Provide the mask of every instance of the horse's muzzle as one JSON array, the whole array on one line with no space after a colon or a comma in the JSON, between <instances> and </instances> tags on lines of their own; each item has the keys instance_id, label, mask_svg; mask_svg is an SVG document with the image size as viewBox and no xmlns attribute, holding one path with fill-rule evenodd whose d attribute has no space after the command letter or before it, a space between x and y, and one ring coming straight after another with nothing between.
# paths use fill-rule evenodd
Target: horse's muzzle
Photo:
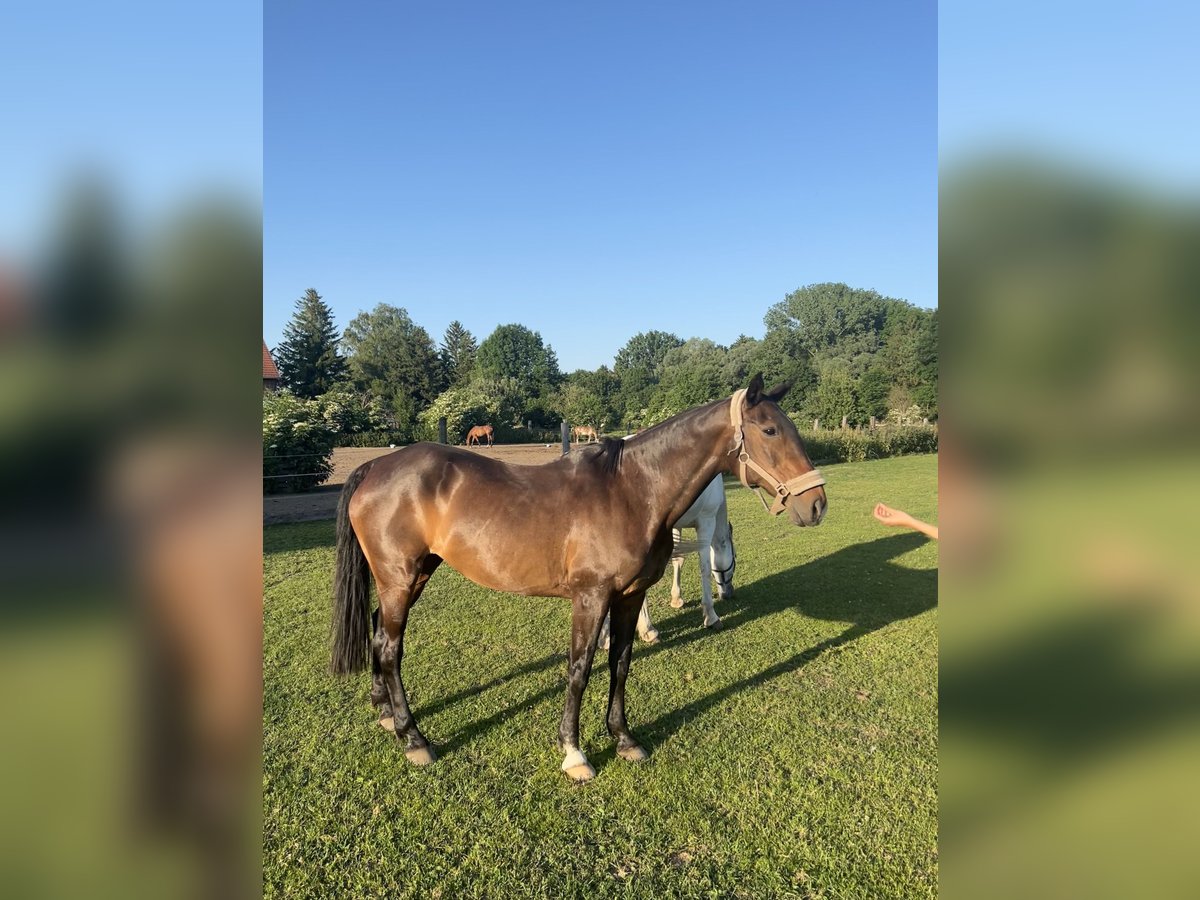
<instances>
[{"instance_id":1,"label":"horse's muzzle","mask_svg":"<svg viewBox=\"0 0 1200 900\"><path fill-rule=\"evenodd\" d=\"M786 506L789 516L794 525L801 527L813 527L820 524L827 510L827 500L823 487L816 487L787 499Z\"/></svg>"}]
</instances>

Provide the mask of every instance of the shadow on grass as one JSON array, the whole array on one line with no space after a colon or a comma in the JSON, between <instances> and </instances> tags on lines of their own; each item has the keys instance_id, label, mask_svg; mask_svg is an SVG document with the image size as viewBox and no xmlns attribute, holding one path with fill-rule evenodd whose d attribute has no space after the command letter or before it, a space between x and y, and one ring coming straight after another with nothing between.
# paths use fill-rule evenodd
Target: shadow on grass
<instances>
[{"instance_id":1,"label":"shadow on grass","mask_svg":"<svg viewBox=\"0 0 1200 900\"><path fill-rule=\"evenodd\" d=\"M828 650L849 644L889 624L927 612L937 604L937 570L912 570L890 562L926 542L922 536L906 533L848 547L831 555L737 588L735 596L718 604L725 632L744 627L753 621L790 612L825 621L847 622L850 626L837 635L675 710L666 711L649 722L632 721L633 729L652 747L671 736L680 726L738 694L795 671ZM536 691L482 719L461 727L449 740L436 742L443 752L452 752L523 711L565 691L565 654L556 652L524 665L483 685L474 685L415 710L418 719L487 689L558 666L564 670L553 686ZM630 677L637 678L638 661L684 647L695 641L714 639L712 633L695 626L695 610L687 607L659 623L660 643L635 648ZM605 689L608 677L606 656L598 652L592 676L599 683L590 689ZM598 763L613 755L601 752L593 761Z\"/></svg>"},{"instance_id":2,"label":"shadow on grass","mask_svg":"<svg viewBox=\"0 0 1200 900\"><path fill-rule=\"evenodd\" d=\"M284 524L275 524L264 527L263 534L263 555L277 553L303 551L315 549L327 549L333 552L335 545L335 524L333 520L314 521Z\"/></svg>"}]
</instances>

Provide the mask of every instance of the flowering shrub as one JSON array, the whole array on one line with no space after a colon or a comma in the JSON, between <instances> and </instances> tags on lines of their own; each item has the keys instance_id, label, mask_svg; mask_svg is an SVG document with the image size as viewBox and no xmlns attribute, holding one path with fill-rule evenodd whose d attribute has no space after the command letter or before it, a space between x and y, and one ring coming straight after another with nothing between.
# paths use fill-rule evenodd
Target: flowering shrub
<instances>
[{"instance_id":1,"label":"flowering shrub","mask_svg":"<svg viewBox=\"0 0 1200 900\"><path fill-rule=\"evenodd\" d=\"M284 391L263 395L263 451L264 493L278 493L308 490L325 481L333 470L331 461L335 432L326 417L326 405L320 400L304 400Z\"/></svg>"}]
</instances>

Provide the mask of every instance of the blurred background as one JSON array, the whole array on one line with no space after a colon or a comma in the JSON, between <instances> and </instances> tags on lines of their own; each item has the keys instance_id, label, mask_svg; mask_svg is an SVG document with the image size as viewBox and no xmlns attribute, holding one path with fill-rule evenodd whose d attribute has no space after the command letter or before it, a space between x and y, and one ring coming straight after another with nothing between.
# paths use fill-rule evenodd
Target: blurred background
<instances>
[{"instance_id":1,"label":"blurred background","mask_svg":"<svg viewBox=\"0 0 1200 900\"><path fill-rule=\"evenodd\" d=\"M192 8L142 2L25 4L5 12L6 127L0 155L6 175L0 209L0 546L0 700L6 712L0 751L0 885L13 897L258 895L261 586L257 358L261 326L261 9L220 0Z\"/></svg>"},{"instance_id":2,"label":"blurred background","mask_svg":"<svg viewBox=\"0 0 1200 900\"><path fill-rule=\"evenodd\" d=\"M1200 129L1192 112L1199 79L1189 44L1200 23L1195 9L1166 4L1120 9L1101 4L949 3L940 5L940 298L943 317L941 500L946 536L941 577L941 888L947 897L1190 897L1200 880L1194 840L1200 829L1200 596L1193 506L1200 495L1196 449L1200 319Z\"/></svg>"}]
</instances>

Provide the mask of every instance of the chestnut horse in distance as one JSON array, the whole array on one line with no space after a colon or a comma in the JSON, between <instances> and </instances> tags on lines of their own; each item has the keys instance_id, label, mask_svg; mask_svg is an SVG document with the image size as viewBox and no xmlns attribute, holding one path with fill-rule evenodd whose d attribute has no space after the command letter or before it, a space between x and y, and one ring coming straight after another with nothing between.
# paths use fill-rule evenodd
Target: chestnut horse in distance
<instances>
[{"instance_id":1,"label":"chestnut horse in distance","mask_svg":"<svg viewBox=\"0 0 1200 900\"><path fill-rule=\"evenodd\" d=\"M411 714L401 676L404 634L409 612L443 560L471 581L497 591L571 599L572 611L565 708L557 735L563 770L573 781L588 781L596 774L579 747L579 708L605 615L611 619L610 678L606 723L621 759L638 761L648 757L626 721L625 692L636 621L647 589L661 579L673 548L672 527L718 472L737 472L745 485L764 487L775 495L774 514L786 511L795 526L817 526L827 511L823 479L811 463L795 425L777 405L788 385L765 391L761 374L745 390L677 415L626 441L611 439L543 465L521 466L434 443L417 443L363 464L348 477L338 504L331 665L336 674L372 670L371 698L414 765L430 764L436 756ZM374 576L380 604L373 636L369 581Z\"/></svg>"},{"instance_id":2,"label":"chestnut horse in distance","mask_svg":"<svg viewBox=\"0 0 1200 900\"><path fill-rule=\"evenodd\" d=\"M470 446L474 440L475 445L479 445L481 437L485 439L490 448L493 444L493 426L489 425L474 426L467 433L466 445Z\"/></svg>"}]
</instances>

